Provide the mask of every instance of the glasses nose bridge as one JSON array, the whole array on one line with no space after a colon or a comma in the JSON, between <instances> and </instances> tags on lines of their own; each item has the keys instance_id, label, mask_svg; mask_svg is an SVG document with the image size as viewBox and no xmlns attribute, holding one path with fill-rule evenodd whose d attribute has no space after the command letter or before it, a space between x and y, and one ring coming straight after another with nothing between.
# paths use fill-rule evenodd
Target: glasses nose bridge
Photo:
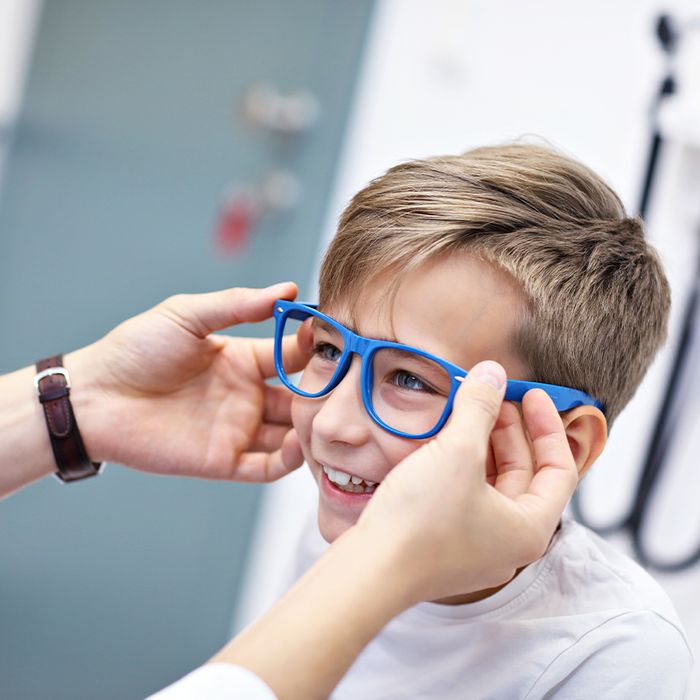
<instances>
[{"instance_id":1,"label":"glasses nose bridge","mask_svg":"<svg viewBox=\"0 0 700 700\"><path fill-rule=\"evenodd\" d=\"M344 328L344 339L346 358L344 366L339 375L334 383L334 387L345 377L352 363L352 354L357 355L360 360L361 368L361 381L364 380L366 371L365 366L365 359L371 340L358 335L349 330Z\"/></svg>"},{"instance_id":2,"label":"glasses nose bridge","mask_svg":"<svg viewBox=\"0 0 700 700\"><path fill-rule=\"evenodd\" d=\"M352 354L356 354L360 358L362 369L362 375L364 378L365 370L365 359L369 347L372 341L369 339L358 335L346 329L347 334L346 339L346 343L349 360ZM347 361L348 368L351 361Z\"/></svg>"},{"instance_id":3,"label":"glasses nose bridge","mask_svg":"<svg viewBox=\"0 0 700 700\"><path fill-rule=\"evenodd\" d=\"M356 354L362 358L365 354L370 341L370 340L349 331L348 330L347 341L347 348L349 352Z\"/></svg>"}]
</instances>

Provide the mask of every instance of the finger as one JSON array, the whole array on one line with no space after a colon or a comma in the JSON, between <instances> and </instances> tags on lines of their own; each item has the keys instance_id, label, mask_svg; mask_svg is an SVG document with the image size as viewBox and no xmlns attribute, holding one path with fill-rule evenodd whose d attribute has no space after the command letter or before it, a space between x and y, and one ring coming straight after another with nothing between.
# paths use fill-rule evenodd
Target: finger
<instances>
[{"instance_id":1,"label":"finger","mask_svg":"<svg viewBox=\"0 0 700 700\"><path fill-rule=\"evenodd\" d=\"M303 456L298 438L294 430L289 430L286 435L280 448L272 453L260 452L246 452L239 456L232 478L237 481L262 482L268 482L276 480L288 474L303 464Z\"/></svg>"},{"instance_id":2,"label":"finger","mask_svg":"<svg viewBox=\"0 0 700 700\"><path fill-rule=\"evenodd\" d=\"M255 452L266 452L270 453L280 448L286 435L292 427L291 425L278 425L263 423L260 427L249 449Z\"/></svg>"},{"instance_id":3,"label":"finger","mask_svg":"<svg viewBox=\"0 0 700 700\"><path fill-rule=\"evenodd\" d=\"M527 491L533 478L534 462L530 444L526 435L520 412L514 404L506 402L502 407L491 435L491 443L494 455L496 475L495 488L501 493L509 498L513 498Z\"/></svg>"},{"instance_id":4,"label":"finger","mask_svg":"<svg viewBox=\"0 0 700 700\"><path fill-rule=\"evenodd\" d=\"M295 299L298 287L292 282L284 282L261 289L253 288L234 288L210 293L173 296L161 303L160 309L169 315L187 330L201 338L215 331L221 330L240 323L263 321L272 315L274 302L278 299Z\"/></svg>"},{"instance_id":5,"label":"finger","mask_svg":"<svg viewBox=\"0 0 700 700\"><path fill-rule=\"evenodd\" d=\"M282 362L286 373L292 373L303 370L311 356L311 339L307 330L302 331L305 327L304 323L297 334L285 336L282 341ZM255 340L253 347L258 365L263 376L268 377L274 376L276 372L274 360L274 338Z\"/></svg>"},{"instance_id":6,"label":"finger","mask_svg":"<svg viewBox=\"0 0 700 700\"><path fill-rule=\"evenodd\" d=\"M452 414L448 422L437 438L442 445L454 449L454 453L463 457L465 452L469 452L475 447L485 450L488 444L488 439L499 412L505 391L506 375L502 366L492 361L484 361L474 366L462 383L455 396Z\"/></svg>"},{"instance_id":7,"label":"finger","mask_svg":"<svg viewBox=\"0 0 700 700\"><path fill-rule=\"evenodd\" d=\"M291 409L293 397L292 392L285 387L266 384L264 388L264 407L263 420L268 423L291 427Z\"/></svg>"},{"instance_id":8,"label":"finger","mask_svg":"<svg viewBox=\"0 0 700 700\"><path fill-rule=\"evenodd\" d=\"M493 442L489 441L485 469L486 481L491 486L495 486L497 475L496 465L495 460L492 443Z\"/></svg>"},{"instance_id":9,"label":"finger","mask_svg":"<svg viewBox=\"0 0 700 700\"><path fill-rule=\"evenodd\" d=\"M540 389L528 391L522 402L524 420L532 442L536 466L536 472L527 492L520 497L526 502L533 501L540 515L552 523L558 520L572 495L578 482L578 473L562 421L554 405L548 395Z\"/></svg>"}]
</instances>

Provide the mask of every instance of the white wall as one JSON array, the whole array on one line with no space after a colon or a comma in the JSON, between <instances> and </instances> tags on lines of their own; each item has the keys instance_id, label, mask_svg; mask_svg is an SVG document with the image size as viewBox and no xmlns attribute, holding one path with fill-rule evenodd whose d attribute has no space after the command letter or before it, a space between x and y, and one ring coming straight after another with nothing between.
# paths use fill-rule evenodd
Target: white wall
<instances>
[{"instance_id":1,"label":"white wall","mask_svg":"<svg viewBox=\"0 0 700 700\"><path fill-rule=\"evenodd\" d=\"M354 192L394 163L410 158L460 151L536 133L587 163L611 183L633 214L636 207L649 137L646 115L663 67L653 32L658 5L650 0L590 0L580 3L535 0L525 3L506 0L383 0L378 5L324 233L330 239L339 213ZM650 234L668 266L675 299L669 347L656 363L637 396L617 422L605 454L587 480L584 502L591 519L610 523L626 512L643 458L667 372L683 296L687 289L700 217L692 202L700 202L700 157L689 143L700 120L687 117L689 109L680 107L667 117L674 143L667 149L650 223ZM275 487L267 496L248 580L248 593L239 604L238 626L265 610L276 589L278 574L284 570L296 527L315 496L310 478L302 475ZM664 482L662 505L654 510L659 522L650 541L656 552L689 549L700 536L700 512L691 496L699 492L700 478L691 461L678 458L671 478ZM700 567L691 572L662 579L684 619L696 650L700 650L700 616L693 596L700 583ZM682 71L687 95L694 77L685 65ZM676 6L699 11L696 1ZM685 428L689 431L700 427L697 419ZM694 685L700 698L700 675Z\"/></svg>"}]
</instances>

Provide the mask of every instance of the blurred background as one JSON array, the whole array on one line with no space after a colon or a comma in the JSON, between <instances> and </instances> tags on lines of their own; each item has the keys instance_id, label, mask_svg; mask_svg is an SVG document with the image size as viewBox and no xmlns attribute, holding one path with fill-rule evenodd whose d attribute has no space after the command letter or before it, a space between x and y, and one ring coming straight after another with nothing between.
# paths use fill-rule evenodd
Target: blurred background
<instances>
[{"instance_id":1,"label":"blurred background","mask_svg":"<svg viewBox=\"0 0 700 700\"><path fill-rule=\"evenodd\" d=\"M314 298L317 265L346 201L367 181L398 161L536 135L582 160L608 180L634 215L644 206L650 237L663 256L675 296L669 343L613 430L609 447L583 485L574 513L645 564L671 595L696 651L700 648L699 567L695 562L700 536L698 453L700 449L698 346L693 301L700 231L700 6L696 0L663 5L647 0L570 2L495 0L356 0L347 4L328 0L172 1L0 0L0 374L93 341L120 321L172 294L296 279L305 298ZM0 502L0 698L143 698L206 660L231 634L268 607L285 585L300 533L311 520L316 488L303 470L268 488L146 476L114 465L98 478L66 488L48 478ZM690 697L700 698L700 672L696 669ZM265 325L244 332L269 334Z\"/></svg>"}]
</instances>

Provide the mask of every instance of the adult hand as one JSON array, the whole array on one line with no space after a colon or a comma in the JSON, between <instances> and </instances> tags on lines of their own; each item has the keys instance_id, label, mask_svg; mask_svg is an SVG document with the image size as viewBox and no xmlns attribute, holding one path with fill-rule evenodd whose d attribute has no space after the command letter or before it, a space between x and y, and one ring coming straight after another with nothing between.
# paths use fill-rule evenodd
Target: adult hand
<instances>
[{"instance_id":1,"label":"adult hand","mask_svg":"<svg viewBox=\"0 0 700 700\"><path fill-rule=\"evenodd\" d=\"M111 461L151 472L245 481L270 481L280 477L302 464L302 455L290 421L291 394L287 390L266 384L266 379L274 375L272 339L235 338L212 333L241 323L262 321L270 317L276 298L293 299L298 291L294 283L283 283L263 289L234 289L206 294L173 296L141 315L129 319L93 345L65 357L73 379L72 399L88 454L95 461ZM286 363L302 368L306 362L294 337L285 344Z\"/></svg>"},{"instance_id":2,"label":"adult hand","mask_svg":"<svg viewBox=\"0 0 700 700\"><path fill-rule=\"evenodd\" d=\"M495 362L483 362L474 367L458 391L450 420L436 438L428 442L395 467L377 489L357 524L378 547L401 554L394 560L409 588L404 593L416 602L495 587L509 581L519 568L543 556L563 511L579 479L561 419L549 397L539 389L528 392L522 403L522 417L514 404L502 404L506 378L503 368Z\"/></svg>"}]
</instances>

